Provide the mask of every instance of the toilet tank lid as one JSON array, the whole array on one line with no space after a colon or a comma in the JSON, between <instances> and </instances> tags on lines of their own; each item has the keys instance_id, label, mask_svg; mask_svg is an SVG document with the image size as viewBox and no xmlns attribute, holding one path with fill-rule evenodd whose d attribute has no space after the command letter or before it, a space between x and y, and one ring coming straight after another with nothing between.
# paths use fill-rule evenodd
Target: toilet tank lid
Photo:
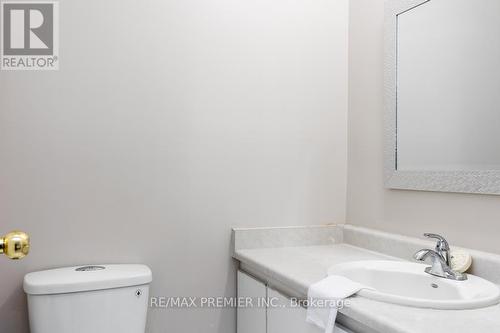
<instances>
[{"instance_id":1,"label":"toilet tank lid","mask_svg":"<svg viewBox=\"0 0 500 333\"><path fill-rule=\"evenodd\" d=\"M31 295L56 294L78 292L99 290L141 285L150 283L152 280L152 273L148 266L136 264L120 264L116 265L98 265L78 266L54 269L29 273L24 278L23 288L26 293Z\"/></svg>"}]
</instances>

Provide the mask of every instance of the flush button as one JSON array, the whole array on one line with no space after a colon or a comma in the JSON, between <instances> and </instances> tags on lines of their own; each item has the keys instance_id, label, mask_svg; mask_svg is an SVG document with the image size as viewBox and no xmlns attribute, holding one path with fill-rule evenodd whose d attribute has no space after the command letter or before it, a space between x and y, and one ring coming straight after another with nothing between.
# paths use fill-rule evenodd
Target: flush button
<instances>
[{"instance_id":1,"label":"flush button","mask_svg":"<svg viewBox=\"0 0 500 333\"><path fill-rule=\"evenodd\" d=\"M77 271L83 272L88 271L92 271L103 270L106 268L103 266L85 266L74 269Z\"/></svg>"}]
</instances>

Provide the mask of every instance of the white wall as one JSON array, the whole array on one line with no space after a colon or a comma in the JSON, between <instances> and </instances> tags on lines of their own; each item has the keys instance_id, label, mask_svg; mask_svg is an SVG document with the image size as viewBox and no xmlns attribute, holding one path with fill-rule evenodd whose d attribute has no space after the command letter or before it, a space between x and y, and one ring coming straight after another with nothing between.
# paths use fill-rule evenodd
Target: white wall
<instances>
[{"instance_id":1,"label":"white wall","mask_svg":"<svg viewBox=\"0 0 500 333\"><path fill-rule=\"evenodd\" d=\"M500 196L493 196L385 190L383 183L383 98L384 94L383 79L383 40L384 0L350 0L349 61L349 163L347 221L350 223L413 236L420 236L425 232L443 233L454 244L500 253L500 245L498 238L500 231Z\"/></svg>"},{"instance_id":2,"label":"white wall","mask_svg":"<svg viewBox=\"0 0 500 333\"><path fill-rule=\"evenodd\" d=\"M0 319L3 331L27 333L25 300L21 287L23 274L34 270L89 263L144 262L154 271L153 296L232 296L235 292L235 271L230 255L230 226L296 225L341 222L345 219L347 124L347 0L236 1L232 0L156 0L152 1L113 0L61 1L60 72L0 72L0 233L16 228L25 230L32 235L32 252L24 261L12 262L0 257ZM193 332L234 333L235 310L152 310L148 332Z\"/></svg>"}]
</instances>

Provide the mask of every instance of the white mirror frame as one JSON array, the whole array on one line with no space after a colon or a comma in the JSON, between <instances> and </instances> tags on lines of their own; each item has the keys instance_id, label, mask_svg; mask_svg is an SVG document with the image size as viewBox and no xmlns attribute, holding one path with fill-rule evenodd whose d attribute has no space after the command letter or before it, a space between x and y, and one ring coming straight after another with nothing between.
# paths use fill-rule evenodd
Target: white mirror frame
<instances>
[{"instance_id":1,"label":"white mirror frame","mask_svg":"<svg viewBox=\"0 0 500 333\"><path fill-rule=\"evenodd\" d=\"M397 58L398 26L398 16L403 13L422 5L433 0L390 0L386 2L385 25L385 125L385 184L387 188L396 189L465 193L491 194L500 195L500 171L407 171L397 170Z\"/></svg>"}]
</instances>

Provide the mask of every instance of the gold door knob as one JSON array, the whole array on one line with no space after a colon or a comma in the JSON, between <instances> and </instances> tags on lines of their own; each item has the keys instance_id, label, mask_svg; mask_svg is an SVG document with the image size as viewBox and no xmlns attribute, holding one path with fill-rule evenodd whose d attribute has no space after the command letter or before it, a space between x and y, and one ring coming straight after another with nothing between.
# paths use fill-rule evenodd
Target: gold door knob
<instances>
[{"instance_id":1,"label":"gold door knob","mask_svg":"<svg viewBox=\"0 0 500 333\"><path fill-rule=\"evenodd\" d=\"M13 231L3 236L5 237L0 237L0 254L4 254L11 259L21 259L28 255L30 247L30 242L29 235L21 231Z\"/></svg>"}]
</instances>

